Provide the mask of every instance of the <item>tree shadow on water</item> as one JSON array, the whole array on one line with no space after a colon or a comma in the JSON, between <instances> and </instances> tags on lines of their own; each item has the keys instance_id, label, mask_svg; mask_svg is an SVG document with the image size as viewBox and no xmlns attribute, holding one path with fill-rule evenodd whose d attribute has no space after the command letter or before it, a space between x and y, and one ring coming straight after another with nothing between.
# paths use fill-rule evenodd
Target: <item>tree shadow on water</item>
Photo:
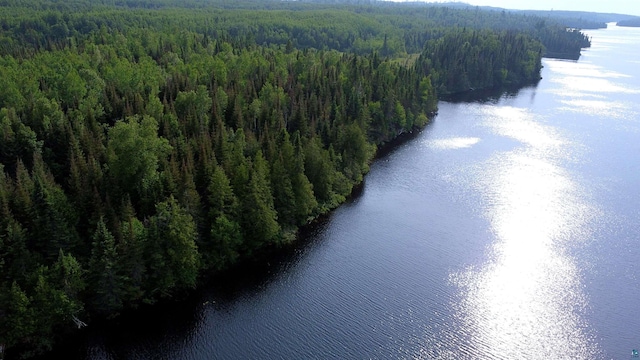
<instances>
[{"instance_id":1,"label":"tree shadow on water","mask_svg":"<svg viewBox=\"0 0 640 360\"><path fill-rule=\"evenodd\" d=\"M322 234L331 220L332 213L320 217L312 223L301 228L295 241L288 245L266 249L250 259L243 260L226 271L214 275L203 281L197 289L176 298L126 311L113 319L92 321L89 326L68 337L56 345L53 351L35 359L40 360L63 359L171 359L188 357L189 344L198 333L210 311L224 311L235 306L241 301L258 297L282 277L293 271L316 246L320 246L324 238ZM350 199L359 195L355 192Z\"/></svg>"},{"instance_id":2,"label":"tree shadow on water","mask_svg":"<svg viewBox=\"0 0 640 360\"><path fill-rule=\"evenodd\" d=\"M537 82L524 86L502 87L496 88L475 90L442 96L440 100L452 103L473 103L494 104L498 103L501 99L508 98L517 98L521 91L531 89L536 89L540 81Z\"/></svg>"}]
</instances>

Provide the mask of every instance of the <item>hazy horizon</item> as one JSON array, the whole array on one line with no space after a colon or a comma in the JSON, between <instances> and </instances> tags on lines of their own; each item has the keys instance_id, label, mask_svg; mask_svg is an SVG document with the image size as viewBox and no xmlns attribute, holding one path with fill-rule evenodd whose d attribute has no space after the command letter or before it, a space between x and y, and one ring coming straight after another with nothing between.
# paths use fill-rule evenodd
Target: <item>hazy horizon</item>
<instances>
[{"instance_id":1,"label":"hazy horizon","mask_svg":"<svg viewBox=\"0 0 640 360\"><path fill-rule=\"evenodd\" d=\"M508 9L527 10L557 10L580 11L606 13L615 13L640 16L640 1L618 0L610 0L606 1L598 0L584 0L580 1L570 0L521 0L517 1L509 0L441 0L437 1L429 0L426 2L452 2L456 1L479 6L490 6Z\"/></svg>"}]
</instances>

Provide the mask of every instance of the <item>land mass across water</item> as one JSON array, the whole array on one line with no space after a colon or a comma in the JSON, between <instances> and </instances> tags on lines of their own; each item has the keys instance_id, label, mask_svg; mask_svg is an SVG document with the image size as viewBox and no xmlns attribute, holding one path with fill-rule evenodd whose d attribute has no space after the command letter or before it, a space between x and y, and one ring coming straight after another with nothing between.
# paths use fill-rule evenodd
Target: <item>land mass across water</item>
<instances>
[{"instance_id":1,"label":"land mass across water","mask_svg":"<svg viewBox=\"0 0 640 360\"><path fill-rule=\"evenodd\" d=\"M618 26L635 27L640 27L640 17L634 17L632 18L616 22Z\"/></svg>"}]
</instances>

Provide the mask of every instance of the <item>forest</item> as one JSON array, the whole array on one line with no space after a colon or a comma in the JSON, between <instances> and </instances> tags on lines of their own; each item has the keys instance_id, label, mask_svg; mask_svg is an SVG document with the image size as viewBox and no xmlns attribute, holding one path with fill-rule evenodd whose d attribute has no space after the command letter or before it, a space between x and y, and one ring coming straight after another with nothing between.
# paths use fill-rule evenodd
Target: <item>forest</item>
<instances>
[{"instance_id":1,"label":"forest","mask_svg":"<svg viewBox=\"0 0 640 360\"><path fill-rule=\"evenodd\" d=\"M476 89L535 83L540 77L542 55L576 54L590 42L582 33L549 19L507 13L431 6L308 3L146 0L68 1L2 0L0 19L0 237L0 355L25 358L48 351L62 337L98 319L112 318L124 311L181 295L209 276L254 255L295 241L298 229L343 202L365 175L378 148L398 136L424 127L437 111L437 96Z\"/></svg>"},{"instance_id":2,"label":"forest","mask_svg":"<svg viewBox=\"0 0 640 360\"><path fill-rule=\"evenodd\" d=\"M525 10L517 12L537 16L543 18L547 18L554 19L560 22L564 25L570 28L587 29L595 29L606 28L608 23L614 23L636 18L636 16L623 14L611 13L599 13L579 11L572 11L552 10L548 11L538 10Z\"/></svg>"},{"instance_id":3,"label":"forest","mask_svg":"<svg viewBox=\"0 0 640 360\"><path fill-rule=\"evenodd\" d=\"M634 17L634 18L623 20L618 22L617 24L618 26L633 27L640 27L640 17Z\"/></svg>"}]
</instances>

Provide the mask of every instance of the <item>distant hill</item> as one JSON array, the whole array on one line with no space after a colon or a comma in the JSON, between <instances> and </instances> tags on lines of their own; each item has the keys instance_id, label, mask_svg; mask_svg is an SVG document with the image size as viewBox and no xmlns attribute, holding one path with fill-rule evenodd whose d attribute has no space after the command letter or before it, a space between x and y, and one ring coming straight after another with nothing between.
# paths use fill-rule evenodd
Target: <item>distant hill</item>
<instances>
[{"instance_id":1,"label":"distant hill","mask_svg":"<svg viewBox=\"0 0 640 360\"><path fill-rule=\"evenodd\" d=\"M552 18L558 20L563 19L567 26L570 27L585 29L606 28L606 23L626 21L637 17L630 15L611 13L602 13L578 11L549 11L531 10L522 11L520 12L527 14L535 15L535 16ZM595 25L600 24L600 27Z\"/></svg>"},{"instance_id":2,"label":"distant hill","mask_svg":"<svg viewBox=\"0 0 640 360\"><path fill-rule=\"evenodd\" d=\"M516 10L487 6L476 6L462 2L448 2L430 3L416 2L413 4L425 4L425 6L441 6L453 8L478 8L483 10L496 11L504 11L553 19L571 28L586 29L592 29L607 28L606 23L616 22L621 26L640 26L640 17L631 15L612 13L604 13L580 11L556 10L549 11L543 10ZM320 3L324 0L316 0ZM361 2L361 0L356 0L356 2Z\"/></svg>"},{"instance_id":3,"label":"distant hill","mask_svg":"<svg viewBox=\"0 0 640 360\"><path fill-rule=\"evenodd\" d=\"M618 26L635 27L640 27L640 17L634 17L632 18L620 21L619 20L617 24Z\"/></svg>"},{"instance_id":4,"label":"distant hill","mask_svg":"<svg viewBox=\"0 0 640 360\"><path fill-rule=\"evenodd\" d=\"M516 10L487 6L476 6L461 2L446 2L442 3L430 3L430 5L435 5L456 8L473 8L477 7L483 10L500 11L504 11L518 13L546 18L551 18L571 28L590 29L606 28L606 23L616 22L621 26L640 26L640 17L631 15L612 13L604 13L580 11L552 10L553 11L539 10Z\"/></svg>"}]
</instances>

